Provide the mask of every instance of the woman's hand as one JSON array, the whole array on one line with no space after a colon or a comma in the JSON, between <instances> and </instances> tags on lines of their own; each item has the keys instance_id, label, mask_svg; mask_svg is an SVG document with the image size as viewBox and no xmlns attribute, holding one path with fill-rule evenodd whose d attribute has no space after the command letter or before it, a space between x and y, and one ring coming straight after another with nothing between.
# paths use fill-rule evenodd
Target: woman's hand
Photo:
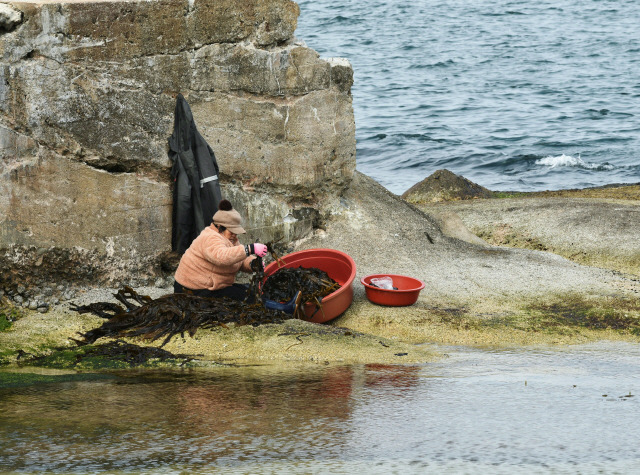
<instances>
[{"instance_id":1,"label":"woman's hand","mask_svg":"<svg viewBox=\"0 0 640 475\"><path fill-rule=\"evenodd\" d=\"M253 249L253 253L259 257L262 257L266 256L267 252L268 252L267 247L265 244L258 243L254 243L253 245L252 243Z\"/></svg>"},{"instance_id":2,"label":"woman's hand","mask_svg":"<svg viewBox=\"0 0 640 475\"><path fill-rule=\"evenodd\" d=\"M257 243L246 245L245 248L247 255L255 254L255 255L259 257L263 257L266 256L267 252L268 252L267 247L265 244Z\"/></svg>"}]
</instances>

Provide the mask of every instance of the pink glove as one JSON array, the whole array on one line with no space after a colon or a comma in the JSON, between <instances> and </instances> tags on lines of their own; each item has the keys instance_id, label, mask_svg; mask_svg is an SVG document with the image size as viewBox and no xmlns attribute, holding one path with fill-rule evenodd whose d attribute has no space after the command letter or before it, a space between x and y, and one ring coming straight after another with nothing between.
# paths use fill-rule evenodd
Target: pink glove
<instances>
[{"instance_id":1,"label":"pink glove","mask_svg":"<svg viewBox=\"0 0 640 475\"><path fill-rule=\"evenodd\" d=\"M267 247L265 244L257 243L249 244L250 254L254 254L259 257L263 257L266 256L267 252Z\"/></svg>"}]
</instances>

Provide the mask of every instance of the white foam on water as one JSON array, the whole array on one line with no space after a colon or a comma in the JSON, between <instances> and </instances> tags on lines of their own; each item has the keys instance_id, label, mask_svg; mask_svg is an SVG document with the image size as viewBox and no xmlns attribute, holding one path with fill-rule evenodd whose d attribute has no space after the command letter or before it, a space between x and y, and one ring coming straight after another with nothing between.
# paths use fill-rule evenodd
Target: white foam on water
<instances>
[{"instance_id":1,"label":"white foam on water","mask_svg":"<svg viewBox=\"0 0 640 475\"><path fill-rule=\"evenodd\" d=\"M575 157L563 154L559 156L548 156L538 160L534 163L537 165L547 166L551 168L567 167L574 168L580 168L592 170L611 170L615 168L613 165L607 163L603 164L589 163L582 160L580 156Z\"/></svg>"}]
</instances>

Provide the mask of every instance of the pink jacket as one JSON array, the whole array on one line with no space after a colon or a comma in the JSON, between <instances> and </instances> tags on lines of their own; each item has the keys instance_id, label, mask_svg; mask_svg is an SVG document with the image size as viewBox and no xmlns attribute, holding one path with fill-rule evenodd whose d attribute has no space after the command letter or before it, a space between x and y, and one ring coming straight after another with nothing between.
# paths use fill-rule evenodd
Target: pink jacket
<instances>
[{"instance_id":1,"label":"pink jacket","mask_svg":"<svg viewBox=\"0 0 640 475\"><path fill-rule=\"evenodd\" d=\"M175 280L184 287L195 290L200 289L216 290L227 287L233 284L238 271L251 272L250 263L256 256L246 256L245 249L236 238L230 240L223 236L214 226L210 225L202 231L198 237L194 240L182 257L175 275Z\"/></svg>"}]
</instances>

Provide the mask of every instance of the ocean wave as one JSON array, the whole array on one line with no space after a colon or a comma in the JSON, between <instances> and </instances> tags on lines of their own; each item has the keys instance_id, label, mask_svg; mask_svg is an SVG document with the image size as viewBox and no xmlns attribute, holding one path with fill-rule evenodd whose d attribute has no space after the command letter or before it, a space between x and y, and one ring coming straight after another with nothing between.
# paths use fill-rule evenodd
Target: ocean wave
<instances>
[{"instance_id":1,"label":"ocean wave","mask_svg":"<svg viewBox=\"0 0 640 475\"><path fill-rule=\"evenodd\" d=\"M507 156L502 155L497 157L488 157L480 153L477 158L478 164L474 165L474 169L481 170L492 170L496 172L501 173L524 171L531 168L535 162L541 158L541 155L530 154Z\"/></svg>"},{"instance_id":2,"label":"ocean wave","mask_svg":"<svg viewBox=\"0 0 640 475\"><path fill-rule=\"evenodd\" d=\"M559 156L548 156L540 159L535 162L536 165L546 166L553 169L554 168L566 167L571 168L579 168L588 170L605 171L616 169L613 165L605 162L604 164L589 163L582 160L580 156L576 157L563 154Z\"/></svg>"}]
</instances>

